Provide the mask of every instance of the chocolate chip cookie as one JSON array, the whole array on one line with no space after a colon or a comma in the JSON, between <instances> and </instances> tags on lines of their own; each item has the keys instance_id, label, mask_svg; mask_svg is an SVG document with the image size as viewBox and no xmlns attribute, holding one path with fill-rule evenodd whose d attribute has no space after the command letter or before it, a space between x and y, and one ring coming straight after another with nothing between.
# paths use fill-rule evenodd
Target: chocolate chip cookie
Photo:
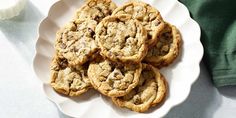
<instances>
[{"instance_id":1,"label":"chocolate chip cookie","mask_svg":"<svg viewBox=\"0 0 236 118\"><path fill-rule=\"evenodd\" d=\"M77 9L76 15L76 19L93 20L97 21L98 22L99 22L104 18L107 16L111 15L114 10L117 7L115 3L110 0L88 0L78 11Z\"/></svg>"},{"instance_id":2,"label":"chocolate chip cookie","mask_svg":"<svg viewBox=\"0 0 236 118\"><path fill-rule=\"evenodd\" d=\"M98 47L96 43L95 42L95 29L97 25L97 21L93 20L78 20L78 19L72 21L60 30L57 32L56 39L55 48L58 52L58 56L59 55L66 58L68 61L70 65L81 65L88 61L91 56L98 50Z\"/></svg>"},{"instance_id":3,"label":"chocolate chip cookie","mask_svg":"<svg viewBox=\"0 0 236 118\"><path fill-rule=\"evenodd\" d=\"M143 69L141 73L140 80L138 84L131 92L124 96L120 97L112 97L112 101L118 106L120 107L124 107L137 112L144 112L148 110L151 106L154 106L162 101L165 96L165 94L167 90L167 88L164 76L161 74L160 74L159 70L152 66L151 65L143 64Z\"/></svg>"},{"instance_id":4,"label":"chocolate chip cookie","mask_svg":"<svg viewBox=\"0 0 236 118\"><path fill-rule=\"evenodd\" d=\"M95 62L91 63L90 64L88 70L88 75L92 85L93 85L93 87L103 94L110 97L114 97L123 96L130 92L138 83L139 81L139 77L142 69L141 64L131 65L127 65L111 63L109 60L99 59L98 58Z\"/></svg>"},{"instance_id":5,"label":"chocolate chip cookie","mask_svg":"<svg viewBox=\"0 0 236 118\"><path fill-rule=\"evenodd\" d=\"M125 4L126 5L121 6L114 10L115 11L111 14L113 15L124 14L128 14L132 15L132 18L136 19L139 21L140 21L147 31L147 42L150 46L151 45L157 41L158 39L156 38L157 36L164 27L164 23L159 11L153 7L146 3L139 1L132 1Z\"/></svg>"},{"instance_id":6,"label":"chocolate chip cookie","mask_svg":"<svg viewBox=\"0 0 236 118\"><path fill-rule=\"evenodd\" d=\"M168 23L165 23L165 27L161 32L161 34L157 37L159 37L159 41L153 47L149 49L148 53L144 59L144 61L151 64L156 66L156 67L160 68L164 66L166 66L172 63L176 58L179 54L181 45L182 43L181 36L178 30L175 26Z\"/></svg>"},{"instance_id":7,"label":"chocolate chip cookie","mask_svg":"<svg viewBox=\"0 0 236 118\"><path fill-rule=\"evenodd\" d=\"M147 54L148 46L145 42L147 38L147 33L146 31L140 22L135 19L131 19L131 15L116 15L114 16L109 16L105 18L100 22L96 28L95 32L96 34L96 40L101 49L101 55L113 61L139 63L145 56Z\"/></svg>"},{"instance_id":8,"label":"chocolate chip cookie","mask_svg":"<svg viewBox=\"0 0 236 118\"><path fill-rule=\"evenodd\" d=\"M69 67L68 64L67 60L65 58L61 58L56 55L55 55L52 61L51 66L51 85L54 89L56 91L59 93L70 96L78 96L83 93L87 91L90 87L91 89L91 85L90 83L87 75L87 71L88 65L78 66L73 67Z\"/></svg>"}]
</instances>

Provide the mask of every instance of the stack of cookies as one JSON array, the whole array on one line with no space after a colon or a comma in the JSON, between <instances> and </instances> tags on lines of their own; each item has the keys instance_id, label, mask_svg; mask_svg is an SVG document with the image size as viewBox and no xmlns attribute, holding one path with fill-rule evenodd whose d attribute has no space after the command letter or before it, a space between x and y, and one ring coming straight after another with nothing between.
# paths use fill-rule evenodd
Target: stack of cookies
<instances>
[{"instance_id":1,"label":"stack of cookies","mask_svg":"<svg viewBox=\"0 0 236 118\"><path fill-rule=\"evenodd\" d=\"M104 95L110 97L114 104L120 107L124 107L137 112L145 112L151 107L156 105L162 101L165 98L167 90L167 83L164 76L160 73L159 69L167 66L173 62L179 54L181 43L181 37L179 32L176 27L164 21L158 10L146 3L139 1L130 1L121 6L117 7L111 0L88 0L76 13L75 17L67 24L57 32L55 43L55 53L51 65L51 86L59 93L69 96L78 96L84 93L92 87Z\"/></svg>"}]
</instances>

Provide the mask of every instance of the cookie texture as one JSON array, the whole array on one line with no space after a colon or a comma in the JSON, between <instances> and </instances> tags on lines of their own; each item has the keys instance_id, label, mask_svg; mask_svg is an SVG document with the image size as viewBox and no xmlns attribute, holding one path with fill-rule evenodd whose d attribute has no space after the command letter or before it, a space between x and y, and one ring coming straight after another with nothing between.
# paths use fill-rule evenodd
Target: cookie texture
<instances>
[{"instance_id":1,"label":"cookie texture","mask_svg":"<svg viewBox=\"0 0 236 118\"><path fill-rule=\"evenodd\" d=\"M145 42L147 37L147 33L146 31L140 22L135 19L131 19L131 15L117 15L115 16L109 16L105 18L100 22L96 28L95 32L96 34L96 40L101 49L101 55L113 61L128 62L130 62L139 63L145 56L147 54L148 46Z\"/></svg>"},{"instance_id":2,"label":"cookie texture","mask_svg":"<svg viewBox=\"0 0 236 118\"><path fill-rule=\"evenodd\" d=\"M98 47L96 43L95 42L95 29L97 25L97 22L94 20L74 20L72 21L60 30L57 33L56 38L55 49L58 51L58 55L67 59L70 65L81 65L88 61L88 60L98 49Z\"/></svg>"},{"instance_id":3,"label":"cookie texture","mask_svg":"<svg viewBox=\"0 0 236 118\"><path fill-rule=\"evenodd\" d=\"M152 66L151 65L143 64L143 69L141 73L140 80L138 84L131 92L124 96L120 97L112 97L112 101L118 106L120 107L124 107L137 112L144 112L148 110L151 106L154 106L162 101L165 96L166 91L167 89L164 76L161 74L160 74L159 70Z\"/></svg>"},{"instance_id":4,"label":"cookie texture","mask_svg":"<svg viewBox=\"0 0 236 118\"><path fill-rule=\"evenodd\" d=\"M111 14L114 15L123 14L127 14L132 15L132 18L135 19L136 19L141 22L147 32L147 42L150 46L158 40L157 35L159 35L160 31L164 28L164 22L159 11L153 7L146 3L139 1L132 1L125 4L126 5L121 6L114 10L115 11Z\"/></svg>"},{"instance_id":5,"label":"cookie texture","mask_svg":"<svg viewBox=\"0 0 236 118\"><path fill-rule=\"evenodd\" d=\"M159 11L154 7L144 2L137 0L130 0L123 5L117 7L115 3L110 0L85 0L84 4L78 9L69 23L59 29L56 35L54 47L55 51L50 67L50 85L56 92L68 96L78 96L86 92L91 88L95 89L100 93L110 98L115 105L137 112L145 112L152 107L161 104L167 94L168 86L164 76L160 73L159 69L172 63L179 54L182 43L181 35L177 28L173 25L164 21Z\"/></svg>"},{"instance_id":6,"label":"cookie texture","mask_svg":"<svg viewBox=\"0 0 236 118\"><path fill-rule=\"evenodd\" d=\"M67 60L64 58L59 58L58 56L54 56L54 57L51 64L51 85L54 89L56 91L62 94L70 96L78 96L85 92L90 88L91 88L91 84L90 83L87 75L87 71L88 65L79 66L73 67L69 67L68 64Z\"/></svg>"},{"instance_id":7,"label":"cookie texture","mask_svg":"<svg viewBox=\"0 0 236 118\"><path fill-rule=\"evenodd\" d=\"M92 63L90 64L88 70L88 75L92 85L93 85L93 87L103 94L107 96L112 97L123 96L130 92L138 83L139 81L139 77L142 69L141 64L131 65L122 65L112 63L108 60L99 59Z\"/></svg>"},{"instance_id":8,"label":"cookie texture","mask_svg":"<svg viewBox=\"0 0 236 118\"><path fill-rule=\"evenodd\" d=\"M180 48L182 44L182 41L180 33L176 27L175 26L168 23L165 23L165 28L162 30L160 35L158 36L159 40L151 49L149 49L148 53L144 59L144 61L153 65L159 68L164 67L162 66L167 66L173 62L177 57L179 54L181 48Z\"/></svg>"},{"instance_id":9,"label":"cookie texture","mask_svg":"<svg viewBox=\"0 0 236 118\"><path fill-rule=\"evenodd\" d=\"M116 8L117 7L115 3L110 0L87 0L87 1L81 8L77 10L76 14L76 18L75 19L91 20L95 20L95 21L99 22L104 18L107 16L111 15L112 13Z\"/></svg>"}]
</instances>

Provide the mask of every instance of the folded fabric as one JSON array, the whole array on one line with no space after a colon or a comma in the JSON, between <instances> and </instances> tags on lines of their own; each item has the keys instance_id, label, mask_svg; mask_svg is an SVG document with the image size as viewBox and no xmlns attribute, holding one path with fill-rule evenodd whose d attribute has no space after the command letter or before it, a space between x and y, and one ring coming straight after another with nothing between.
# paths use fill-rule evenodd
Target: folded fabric
<instances>
[{"instance_id":1,"label":"folded fabric","mask_svg":"<svg viewBox=\"0 0 236 118\"><path fill-rule=\"evenodd\" d=\"M201 41L204 47L204 55L203 59L205 64L209 71L214 83L217 87L229 85L236 85L236 0L179 0L188 7L192 16L199 24L201 28Z\"/></svg>"}]
</instances>

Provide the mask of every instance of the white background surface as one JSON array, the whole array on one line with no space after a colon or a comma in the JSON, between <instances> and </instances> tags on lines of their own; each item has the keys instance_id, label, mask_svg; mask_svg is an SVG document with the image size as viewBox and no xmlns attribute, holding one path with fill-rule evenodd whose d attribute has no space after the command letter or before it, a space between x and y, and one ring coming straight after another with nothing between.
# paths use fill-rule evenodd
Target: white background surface
<instances>
[{"instance_id":1,"label":"white background surface","mask_svg":"<svg viewBox=\"0 0 236 118\"><path fill-rule=\"evenodd\" d=\"M27 3L26 7L19 16L7 21L0 21L0 96L0 118L31 118L32 116L35 118L67 118L67 116L63 115L52 102L49 101L44 94L42 89L40 80L37 79L32 69L32 62L34 54L34 47L37 37L37 29L40 21L46 16L48 11L54 0L43 1L35 0L31 0ZM216 89L212 84L209 76L203 64L201 64L201 71L200 76L193 86L190 94L187 100L183 103L173 108L165 117L170 118L213 118L220 118L224 117L229 118L234 118L236 115L236 86L226 87Z\"/></svg>"}]
</instances>

